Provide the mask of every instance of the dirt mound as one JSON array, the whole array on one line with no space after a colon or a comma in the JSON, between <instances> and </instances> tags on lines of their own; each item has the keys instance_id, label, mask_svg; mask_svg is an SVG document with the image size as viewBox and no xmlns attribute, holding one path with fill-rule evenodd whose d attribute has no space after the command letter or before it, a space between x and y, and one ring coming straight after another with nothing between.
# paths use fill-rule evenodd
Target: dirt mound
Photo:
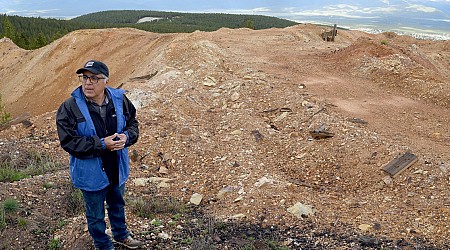
<instances>
[{"instance_id":1,"label":"dirt mound","mask_svg":"<svg viewBox=\"0 0 450 250\"><path fill-rule=\"evenodd\" d=\"M448 150L450 135L448 107L450 79L450 47L448 41L422 41L389 33L373 35L355 31L339 31L335 42L324 42L321 37L324 28L313 25L299 25L294 27L254 31L247 29L223 29L213 32L196 32L188 34L156 34L130 29L84 30L74 32L37 51L23 51L7 43L0 43L0 51L7 52L0 63L0 89L8 110L15 116L26 111L34 114L27 124L18 124L0 132L0 142L6 155L24 148L48 152L67 164L67 155L59 148L54 123L54 110L78 84L74 71L87 60L93 58L105 61L111 69L111 86L121 86L138 109L141 133L140 140L132 149L141 161L133 162L127 194L130 200L160 197L173 197L186 204L194 193L203 194L203 200L189 219L176 221L160 215L165 229L158 227L148 218L139 217L129 211L130 229L150 247L167 248L165 235L148 233L154 230L171 236L171 247L187 246L182 237L197 237L206 229L192 223L200 213L220 223L233 223L233 232L227 232L217 226L217 235L200 235L220 249L244 247L248 239L272 233L278 235L276 240L291 248L347 248L351 247L441 249L448 248L450 235L448 214L450 207L448 184L450 176L450 161ZM59 219L70 216L62 210L64 205L54 209L55 214L37 212L49 209L47 203L35 203L32 198L44 195L40 187L42 179L34 178L16 184L4 183L0 193L1 200L14 195L25 205L33 221L42 221L46 218L56 228L45 237L60 236L66 249L91 246L82 217L67 218L68 224L57 227ZM390 176L382 170L383 166L406 151L418 155L418 161L396 177ZM299 203L314 208L314 213L298 219L287 210ZM56 194L66 187L68 171L44 177L55 179ZM150 177L168 178L163 184L147 182ZM314 131L328 132L329 138L321 139L314 136ZM33 234L27 234L30 243L43 245ZM14 233L6 230L1 233L15 240ZM11 240L7 246L25 246ZM249 237L245 240L235 238L243 234ZM20 156L11 154L12 161ZM161 172L161 165L169 170Z\"/></svg>"}]
</instances>

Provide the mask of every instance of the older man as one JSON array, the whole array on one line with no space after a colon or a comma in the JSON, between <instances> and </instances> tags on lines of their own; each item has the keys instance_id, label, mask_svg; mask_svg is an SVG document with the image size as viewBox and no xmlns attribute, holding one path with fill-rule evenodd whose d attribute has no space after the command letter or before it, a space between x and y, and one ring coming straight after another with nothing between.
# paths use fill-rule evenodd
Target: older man
<instances>
[{"instance_id":1,"label":"older man","mask_svg":"<svg viewBox=\"0 0 450 250\"><path fill-rule=\"evenodd\" d=\"M138 123L136 119L136 109L121 89L115 89L107 86L109 75L108 67L102 62L94 60L90 60L81 68L77 70L81 84L59 108L56 115L57 131L62 148L70 154L70 174L74 186L82 191L86 207L86 215L89 232L93 240L96 249L114 249L110 236L106 232L105 212L104 202L106 201L109 220L114 241L131 249L139 248L143 243L131 237L126 225L125 218L124 201L125 183L129 175L129 169L128 146L136 143L139 134Z\"/></svg>"}]
</instances>

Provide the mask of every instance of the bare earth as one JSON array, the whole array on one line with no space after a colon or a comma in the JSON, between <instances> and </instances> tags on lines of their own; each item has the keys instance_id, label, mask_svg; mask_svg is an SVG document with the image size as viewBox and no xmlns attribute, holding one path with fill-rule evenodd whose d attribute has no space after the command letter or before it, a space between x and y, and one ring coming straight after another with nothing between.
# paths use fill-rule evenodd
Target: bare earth
<instances>
[{"instance_id":1,"label":"bare earth","mask_svg":"<svg viewBox=\"0 0 450 250\"><path fill-rule=\"evenodd\" d=\"M356 31L339 31L335 42L326 42L321 39L322 28L312 25L299 25L289 28L254 31L247 29L221 29L215 32L196 32L189 34L155 34L132 29L84 30L73 32L45 47L34 51L21 50L7 39L0 40L0 92L7 110L15 117L30 112L33 126L14 125L0 132L0 152L16 160L28 150L38 150L52 155L68 165L68 155L59 147L54 122L55 110L79 84L74 72L88 59L103 60L111 69L111 86L128 90L128 96L138 109L141 132L140 141L130 149L144 159L133 163L127 194L129 198L173 197L186 204L194 193L204 195L198 210L220 222L254 225L253 230L278 230L282 244L291 249L448 249L450 245L450 41L425 41L389 33L374 35ZM11 226L0 232L0 249L46 249L48 240L59 236L65 249L92 249L83 215L68 219L63 196L68 193L69 180L68 166L65 170L12 183L0 183L0 201L13 197L19 201L24 218L31 222L24 228ZM146 241L146 248L171 249L170 240L161 240L161 236L143 234L155 227L148 219L139 217L128 211L129 226L137 238ZM383 166L406 151L418 156L418 161L397 176L391 177L382 170ZM314 214L298 218L286 210L299 202L314 208ZM239 249L244 243L221 236L213 239L218 249ZM171 223L161 217L164 232L173 237L188 226L181 222ZM314 140L309 132L321 128L334 134L332 138ZM169 179L157 188L158 183L147 183L143 186L136 181L155 176ZM35 230L56 225L63 218L67 223L38 237ZM56 188L46 189L42 186L46 180L55 183ZM168 173L162 173L161 166L168 167ZM228 193L219 196L221 189ZM267 249L254 245L255 249Z\"/></svg>"}]
</instances>

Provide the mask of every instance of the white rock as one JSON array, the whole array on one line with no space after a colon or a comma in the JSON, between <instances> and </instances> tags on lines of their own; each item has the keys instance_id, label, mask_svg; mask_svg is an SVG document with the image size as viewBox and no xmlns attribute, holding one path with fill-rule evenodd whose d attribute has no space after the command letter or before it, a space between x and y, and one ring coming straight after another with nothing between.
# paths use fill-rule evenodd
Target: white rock
<instances>
[{"instance_id":1,"label":"white rock","mask_svg":"<svg viewBox=\"0 0 450 250\"><path fill-rule=\"evenodd\" d=\"M195 193L191 196L190 201L190 203L197 205L199 205L201 203L203 196L203 195L196 193Z\"/></svg>"},{"instance_id":2,"label":"white rock","mask_svg":"<svg viewBox=\"0 0 450 250\"><path fill-rule=\"evenodd\" d=\"M314 215L315 211L315 209L310 205L303 205L302 203L298 202L293 206L288 208L287 211L292 214L298 218L302 218L307 217L311 215Z\"/></svg>"},{"instance_id":3,"label":"white rock","mask_svg":"<svg viewBox=\"0 0 450 250\"><path fill-rule=\"evenodd\" d=\"M275 180L271 179L268 179L267 177L263 177L259 179L254 185L259 188L269 184L274 184Z\"/></svg>"}]
</instances>

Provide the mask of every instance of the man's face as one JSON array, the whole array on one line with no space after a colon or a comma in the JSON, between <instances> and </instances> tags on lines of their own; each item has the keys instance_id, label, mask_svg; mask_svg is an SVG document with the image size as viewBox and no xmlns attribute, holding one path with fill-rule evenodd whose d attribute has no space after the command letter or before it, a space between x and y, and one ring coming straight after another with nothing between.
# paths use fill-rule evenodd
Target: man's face
<instances>
[{"instance_id":1,"label":"man's face","mask_svg":"<svg viewBox=\"0 0 450 250\"><path fill-rule=\"evenodd\" d=\"M94 74L88 71L84 71L82 74L84 79L82 83L82 88L83 92L87 98L92 99L94 99L102 95L103 95L105 89L107 84L105 79L103 75L101 74Z\"/></svg>"}]
</instances>

